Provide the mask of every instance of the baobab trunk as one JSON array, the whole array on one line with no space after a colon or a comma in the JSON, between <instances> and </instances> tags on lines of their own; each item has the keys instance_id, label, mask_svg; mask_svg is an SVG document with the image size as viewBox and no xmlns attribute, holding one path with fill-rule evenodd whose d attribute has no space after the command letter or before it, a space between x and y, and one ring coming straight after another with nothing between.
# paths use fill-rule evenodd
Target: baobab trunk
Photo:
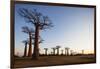
<instances>
[{"instance_id":1,"label":"baobab trunk","mask_svg":"<svg viewBox=\"0 0 100 69\"><path fill-rule=\"evenodd\" d=\"M53 54L55 55L55 48Z\"/></svg>"},{"instance_id":2,"label":"baobab trunk","mask_svg":"<svg viewBox=\"0 0 100 69\"><path fill-rule=\"evenodd\" d=\"M27 43L25 43L24 55L25 58L27 54Z\"/></svg>"},{"instance_id":3,"label":"baobab trunk","mask_svg":"<svg viewBox=\"0 0 100 69\"><path fill-rule=\"evenodd\" d=\"M28 57L31 57L32 55L32 38L30 33L29 36L29 46Z\"/></svg>"},{"instance_id":4,"label":"baobab trunk","mask_svg":"<svg viewBox=\"0 0 100 69\"><path fill-rule=\"evenodd\" d=\"M67 49L67 56L69 56L69 49Z\"/></svg>"},{"instance_id":5,"label":"baobab trunk","mask_svg":"<svg viewBox=\"0 0 100 69\"><path fill-rule=\"evenodd\" d=\"M59 55L59 49L57 49L57 55Z\"/></svg>"},{"instance_id":6,"label":"baobab trunk","mask_svg":"<svg viewBox=\"0 0 100 69\"><path fill-rule=\"evenodd\" d=\"M34 46L34 50L33 55L33 59L38 59L39 55L39 25L36 25L35 29L35 33Z\"/></svg>"},{"instance_id":7,"label":"baobab trunk","mask_svg":"<svg viewBox=\"0 0 100 69\"><path fill-rule=\"evenodd\" d=\"M73 54L73 50L70 50L71 54L72 57Z\"/></svg>"},{"instance_id":8,"label":"baobab trunk","mask_svg":"<svg viewBox=\"0 0 100 69\"><path fill-rule=\"evenodd\" d=\"M53 55L55 55L55 48L51 48L53 49Z\"/></svg>"},{"instance_id":9,"label":"baobab trunk","mask_svg":"<svg viewBox=\"0 0 100 69\"><path fill-rule=\"evenodd\" d=\"M69 53L69 48L65 48L65 55L67 55L68 57Z\"/></svg>"},{"instance_id":10,"label":"baobab trunk","mask_svg":"<svg viewBox=\"0 0 100 69\"><path fill-rule=\"evenodd\" d=\"M47 50L45 50L45 55L47 55Z\"/></svg>"},{"instance_id":11,"label":"baobab trunk","mask_svg":"<svg viewBox=\"0 0 100 69\"><path fill-rule=\"evenodd\" d=\"M82 50L82 56L84 54L84 50Z\"/></svg>"},{"instance_id":12,"label":"baobab trunk","mask_svg":"<svg viewBox=\"0 0 100 69\"><path fill-rule=\"evenodd\" d=\"M63 55L63 50L61 50L61 55Z\"/></svg>"},{"instance_id":13,"label":"baobab trunk","mask_svg":"<svg viewBox=\"0 0 100 69\"><path fill-rule=\"evenodd\" d=\"M65 56L67 53L65 48L65 50Z\"/></svg>"}]
</instances>

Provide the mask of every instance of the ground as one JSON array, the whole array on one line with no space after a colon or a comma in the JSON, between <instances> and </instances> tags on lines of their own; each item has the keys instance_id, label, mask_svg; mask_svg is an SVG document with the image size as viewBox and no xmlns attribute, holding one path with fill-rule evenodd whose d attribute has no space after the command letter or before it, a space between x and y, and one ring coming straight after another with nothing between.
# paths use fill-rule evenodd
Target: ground
<instances>
[{"instance_id":1,"label":"ground","mask_svg":"<svg viewBox=\"0 0 100 69\"><path fill-rule=\"evenodd\" d=\"M87 55L83 56L39 56L39 60L32 60L30 56L30 59L29 57L21 58L22 57L18 58L19 57L15 58L15 60L14 68L19 68L32 67L36 67L45 66L49 66L62 65L76 64L92 63L95 63L95 57L92 55Z\"/></svg>"}]
</instances>

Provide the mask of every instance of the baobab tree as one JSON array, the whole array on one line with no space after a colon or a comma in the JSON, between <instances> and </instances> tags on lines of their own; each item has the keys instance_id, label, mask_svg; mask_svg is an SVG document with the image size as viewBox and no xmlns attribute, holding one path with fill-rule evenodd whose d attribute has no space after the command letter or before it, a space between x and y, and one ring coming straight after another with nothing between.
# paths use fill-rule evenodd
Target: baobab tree
<instances>
[{"instance_id":1,"label":"baobab tree","mask_svg":"<svg viewBox=\"0 0 100 69\"><path fill-rule=\"evenodd\" d=\"M26 57L27 55L27 48L28 40L23 40L25 41L21 41L25 44L24 52L24 56L22 57Z\"/></svg>"},{"instance_id":2,"label":"baobab tree","mask_svg":"<svg viewBox=\"0 0 100 69\"><path fill-rule=\"evenodd\" d=\"M53 50L53 55L55 55L55 52L56 48L52 48Z\"/></svg>"},{"instance_id":3,"label":"baobab tree","mask_svg":"<svg viewBox=\"0 0 100 69\"><path fill-rule=\"evenodd\" d=\"M33 24L35 29L35 33L34 46L34 52L32 57L35 59L38 59L39 53L39 36L40 30L44 30L54 26L52 25L51 21L48 16L43 16L43 14L39 12L38 13L36 9L32 10L27 9L23 8L21 8L21 10L20 8L18 12L20 15L21 16L25 18L27 23L29 23Z\"/></svg>"},{"instance_id":4,"label":"baobab tree","mask_svg":"<svg viewBox=\"0 0 100 69\"><path fill-rule=\"evenodd\" d=\"M47 55L48 48L44 48L45 52L45 55Z\"/></svg>"},{"instance_id":5,"label":"baobab tree","mask_svg":"<svg viewBox=\"0 0 100 69\"><path fill-rule=\"evenodd\" d=\"M63 48L61 51L61 55L63 55L63 50L64 52Z\"/></svg>"},{"instance_id":6,"label":"baobab tree","mask_svg":"<svg viewBox=\"0 0 100 69\"><path fill-rule=\"evenodd\" d=\"M60 46L56 46L57 51L57 55L59 55L59 50Z\"/></svg>"},{"instance_id":7,"label":"baobab tree","mask_svg":"<svg viewBox=\"0 0 100 69\"><path fill-rule=\"evenodd\" d=\"M71 54L69 55L73 55L73 50L70 50L70 52Z\"/></svg>"},{"instance_id":8,"label":"baobab tree","mask_svg":"<svg viewBox=\"0 0 100 69\"><path fill-rule=\"evenodd\" d=\"M82 50L82 56L84 54L84 50Z\"/></svg>"},{"instance_id":9,"label":"baobab tree","mask_svg":"<svg viewBox=\"0 0 100 69\"><path fill-rule=\"evenodd\" d=\"M39 36L39 45L41 42L42 44L44 40ZM35 37L33 33L32 35L33 44L34 46L34 41Z\"/></svg>"},{"instance_id":10,"label":"baobab tree","mask_svg":"<svg viewBox=\"0 0 100 69\"><path fill-rule=\"evenodd\" d=\"M23 26L25 27L22 27L22 32L27 33L29 37L29 48L28 53L28 57L31 57L32 55L32 36L34 33L34 31L31 27L30 30L27 26Z\"/></svg>"},{"instance_id":11,"label":"baobab tree","mask_svg":"<svg viewBox=\"0 0 100 69\"><path fill-rule=\"evenodd\" d=\"M67 53L67 57L69 54L69 49L71 48L65 47L65 56Z\"/></svg>"},{"instance_id":12,"label":"baobab tree","mask_svg":"<svg viewBox=\"0 0 100 69\"><path fill-rule=\"evenodd\" d=\"M39 44L43 43L44 40L40 37L39 38ZM35 37L34 39L34 33L32 36L32 40L33 40L32 44L34 47L34 41ZM39 50L40 52L40 47ZM34 48L33 51L34 53Z\"/></svg>"}]
</instances>

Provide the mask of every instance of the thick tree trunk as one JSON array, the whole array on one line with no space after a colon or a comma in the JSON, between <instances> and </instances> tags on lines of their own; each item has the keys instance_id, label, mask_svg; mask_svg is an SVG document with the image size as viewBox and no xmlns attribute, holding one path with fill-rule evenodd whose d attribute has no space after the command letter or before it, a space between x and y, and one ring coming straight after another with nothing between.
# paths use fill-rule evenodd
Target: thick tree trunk
<instances>
[{"instance_id":1,"label":"thick tree trunk","mask_svg":"<svg viewBox=\"0 0 100 69\"><path fill-rule=\"evenodd\" d=\"M57 49L57 55L59 55L59 49Z\"/></svg>"},{"instance_id":2,"label":"thick tree trunk","mask_svg":"<svg viewBox=\"0 0 100 69\"><path fill-rule=\"evenodd\" d=\"M25 58L27 54L27 43L25 43L24 55Z\"/></svg>"},{"instance_id":3,"label":"thick tree trunk","mask_svg":"<svg viewBox=\"0 0 100 69\"><path fill-rule=\"evenodd\" d=\"M45 55L47 55L47 50L45 50Z\"/></svg>"},{"instance_id":4,"label":"thick tree trunk","mask_svg":"<svg viewBox=\"0 0 100 69\"><path fill-rule=\"evenodd\" d=\"M61 55L63 55L63 50L61 50Z\"/></svg>"},{"instance_id":5,"label":"thick tree trunk","mask_svg":"<svg viewBox=\"0 0 100 69\"><path fill-rule=\"evenodd\" d=\"M69 54L69 50L67 50L67 57Z\"/></svg>"},{"instance_id":6,"label":"thick tree trunk","mask_svg":"<svg viewBox=\"0 0 100 69\"><path fill-rule=\"evenodd\" d=\"M53 55L55 55L55 48L53 51Z\"/></svg>"},{"instance_id":7,"label":"thick tree trunk","mask_svg":"<svg viewBox=\"0 0 100 69\"><path fill-rule=\"evenodd\" d=\"M67 53L66 52L66 48L65 51L65 56Z\"/></svg>"},{"instance_id":8,"label":"thick tree trunk","mask_svg":"<svg viewBox=\"0 0 100 69\"><path fill-rule=\"evenodd\" d=\"M34 59L38 59L39 55L39 27L40 26L36 25L35 30L35 35L34 46L34 50L32 58Z\"/></svg>"},{"instance_id":9,"label":"thick tree trunk","mask_svg":"<svg viewBox=\"0 0 100 69\"><path fill-rule=\"evenodd\" d=\"M71 51L71 57L73 55L73 51L71 49L70 53Z\"/></svg>"},{"instance_id":10,"label":"thick tree trunk","mask_svg":"<svg viewBox=\"0 0 100 69\"><path fill-rule=\"evenodd\" d=\"M82 50L82 56L84 54L84 50Z\"/></svg>"},{"instance_id":11,"label":"thick tree trunk","mask_svg":"<svg viewBox=\"0 0 100 69\"><path fill-rule=\"evenodd\" d=\"M29 46L28 57L31 57L32 55L32 41L31 34L29 34Z\"/></svg>"}]
</instances>

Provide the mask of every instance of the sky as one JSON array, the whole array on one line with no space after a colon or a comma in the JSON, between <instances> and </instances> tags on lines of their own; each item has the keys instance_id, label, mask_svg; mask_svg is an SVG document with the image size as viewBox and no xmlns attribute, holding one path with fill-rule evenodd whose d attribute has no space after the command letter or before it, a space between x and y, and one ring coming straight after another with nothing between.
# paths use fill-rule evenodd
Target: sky
<instances>
[{"instance_id":1,"label":"sky","mask_svg":"<svg viewBox=\"0 0 100 69\"><path fill-rule=\"evenodd\" d=\"M40 31L40 35L43 39L45 41L41 44L40 44L39 48L41 49L40 52L40 53L44 53L44 49L42 48L47 48L49 49L48 53L49 53L53 50L50 48L56 47L57 45L61 46L60 50L64 49L65 47L69 47L71 51L72 50L73 50L77 52L81 52L81 50L85 50L85 53L93 53L94 49L94 8L75 7L61 6L38 5L30 4L32 5L28 4L15 4L15 54L22 55L23 55L24 49L24 43L23 45L22 41L27 39L28 37L28 35L24 33L23 33L21 28L24 26L28 26L29 27L34 28L34 25L30 23L27 23L23 17L22 17L18 14L18 10L21 8L26 8L30 10L37 9L37 11L42 13L44 15L49 17L52 22L54 27L53 27L50 29L48 29Z\"/></svg>"}]
</instances>

